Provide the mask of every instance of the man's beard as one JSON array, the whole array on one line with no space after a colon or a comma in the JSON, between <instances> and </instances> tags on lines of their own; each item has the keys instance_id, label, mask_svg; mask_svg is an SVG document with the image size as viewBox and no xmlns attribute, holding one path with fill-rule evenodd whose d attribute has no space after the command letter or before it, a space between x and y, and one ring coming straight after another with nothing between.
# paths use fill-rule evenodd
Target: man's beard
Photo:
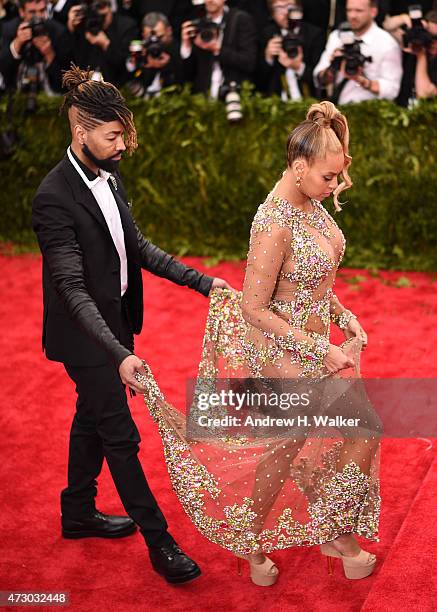
<instances>
[{"instance_id":1,"label":"man's beard","mask_svg":"<svg viewBox=\"0 0 437 612\"><path fill-rule=\"evenodd\" d=\"M107 172L113 173L118 170L119 160L114 160L112 157L104 159L100 159L94 156L93 154L85 143L82 147L82 151L87 158L94 164L99 168Z\"/></svg>"}]
</instances>

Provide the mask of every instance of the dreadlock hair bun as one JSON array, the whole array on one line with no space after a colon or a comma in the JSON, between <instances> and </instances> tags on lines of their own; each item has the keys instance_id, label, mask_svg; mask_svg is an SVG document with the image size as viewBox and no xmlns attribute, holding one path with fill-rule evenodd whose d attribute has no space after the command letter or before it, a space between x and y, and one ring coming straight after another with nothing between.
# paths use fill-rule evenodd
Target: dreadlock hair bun
<instances>
[{"instance_id":1,"label":"dreadlock hair bun","mask_svg":"<svg viewBox=\"0 0 437 612\"><path fill-rule=\"evenodd\" d=\"M106 122L119 121L125 130L125 142L127 151L130 155L137 147L137 136L132 113L128 108L120 91L112 83L92 80L93 70L83 70L73 64L70 69L63 73L62 84L67 91L59 112L68 111L72 106L78 110L78 120L85 129L91 130Z\"/></svg>"}]
</instances>

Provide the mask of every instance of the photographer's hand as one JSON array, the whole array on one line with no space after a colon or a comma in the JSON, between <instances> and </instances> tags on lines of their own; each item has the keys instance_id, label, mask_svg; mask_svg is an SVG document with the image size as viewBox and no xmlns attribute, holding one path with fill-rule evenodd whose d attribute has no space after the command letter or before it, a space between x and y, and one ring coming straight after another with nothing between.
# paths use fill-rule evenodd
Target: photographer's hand
<instances>
[{"instance_id":1,"label":"photographer's hand","mask_svg":"<svg viewBox=\"0 0 437 612\"><path fill-rule=\"evenodd\" d=\"M282 50L282 41L280 36L273 36L269 41L265 49L265 58L267 63L272 64L275 58L279 55Z\"/></svg>"},{"instance_id":2,"label":"photographer's hand","mask_svg":"<svg viewBox=\"0 0 437 612\"><path fill-rule=\"evenodd\" d=\"M44 58L47 68L53 62L55 58L55 54L50 38L47 36L39 36L34 38L32 43L40 52Z\"/></svg>"},{"instance_id":3,"label":"photographer's hand","mask_svg":"<svg viewBox=\"0 0 437 612\"><path fill-rule=\"evenodd\" d=\"M73 6L68 13L67 28L70 33L73 33L78 26L83 20L83 15L80 6Z\"/></svg>"},{"instance_id":4,"label":"photographer's hand","mask_svg":"<svg viewBox=\"0 0 437 612\"><path fill-rule=\"evenodd\" d=\"M278 58L279 63L287 69L290 68L296 72L300 71L303 65L303 51L301 47L299 47L298 53L296 57L292 58L288 57L288 55L281 49Z\"/></svg>"},{"instance_id":5,"label":"photographer's hand","mask_svg":"<svg viewBox=\"0 0 437 612\"><path fill-rule=\"evenodd\" d=\"M107 50L110 44L110 40L102 29L97 35L94 35L89 32L85 32L85 38L90 44L99 46L103 51Z\"/></svg>"},{"instance_id":6,"label":"photographer's hand","mask_svg":"<svg viewBox=\"0 0 437 612\"><path fill-rule=\"evenodd\" d=\"M191 21L185 21L181 27L181 41L183 46L190 49L192 48L192 38L195 34L195 29L193 26Z\"/></svg>"},{"instance_id":7,"label":"photographer's hand","mask_svg":"<svg viewBox=\"0 0 437 612\"><path fill-rule=\"evenodd\" d=\"M19 26L17 30L16 36L12 43L17 55L21 54L22 47L24 46L26 42L30 41L32 38L32 31L29 26L28 22L22 22Z\"/></svg>"},{"instance_id":8,"label":"photographer's hand","mask_svg":"<svg viewBox=\"0 0 437 612\"><path fill-rule=\"evenodd\" d=\"M163 51L159 58L153 58L148 55L143 67L160 70L163 68L169 63L171 58L169 54Z\"/></svg>"}]
</instances>

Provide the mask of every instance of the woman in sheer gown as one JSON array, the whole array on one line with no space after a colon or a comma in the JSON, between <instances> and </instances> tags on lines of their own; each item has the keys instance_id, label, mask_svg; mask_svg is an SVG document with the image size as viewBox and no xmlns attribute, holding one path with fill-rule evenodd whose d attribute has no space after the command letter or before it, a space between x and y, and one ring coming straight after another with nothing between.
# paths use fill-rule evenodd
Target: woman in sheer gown
<instances>
[{"instance_id":1,"label":"woman in sheer gown","mask_svg":"<svg viewBox=\"0 0 437 612\"><path fill-rule=\"evenodd\" d=\"M360 382L360 354L368 339L356 317L341 304L333 292L336 272L344 254L345 236L320 202L333 192L336 210L341 210L337 199L341 191L351 186L348 170L351 160L348 152L349 134L346 118L328 101L310 107L306 119L292 131L287 144L287 170L257 211L252 224L243 293L216 290L211 299L200 364L189 417L166 402L147 365L142 382L146 388L145 401L158 426L163 442L165 459L173 487L190 519L207 538L249 562L252 581L262 586L273 585L280 570L264 553L300 546L320 545L331 572L333 557L341 557L347 578L362 578L373 572L376 556L361 549L353 533L377 542L380 506L379 483L380 424ZM247 429L242 433L205 425L189 430L192 422L199 424L199 394L219 389L221 380L248 379L261 386L274 380L280 387L290 380L316 385L317 413L333 417L339 412L360 419L353 431L340 424L294 428L264 432L261 426ZM339 347L329 343L330 321L342 328L348 340ZM213 404L212 416L224 417L229 406ZM343 175L339 186L337 176Z\"/></svg>"}]
</instances>

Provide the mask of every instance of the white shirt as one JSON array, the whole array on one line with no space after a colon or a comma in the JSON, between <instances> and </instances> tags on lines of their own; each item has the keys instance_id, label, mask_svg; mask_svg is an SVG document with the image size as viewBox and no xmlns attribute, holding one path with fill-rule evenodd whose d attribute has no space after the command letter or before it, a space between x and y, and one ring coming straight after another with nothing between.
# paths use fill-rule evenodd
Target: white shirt
<instances>
[{"instance_id":1,"label":"white shirt","mask_svg":"<svg viewBox=\"0 0 437 612\"><path fill-rule=\"evenodd\" d=\"M213 63L211 76L210 97L214 99L218 98L220 86L222 85L223 81L223 73L221 69L219 61L218 60ZM192 50L191 46L187 45L182 42L180 50L180 54L182 59L187 59L191 56ZM224 14L214 19L209 20L219 25L223 22ZM220 28L218 36L218 39L221 45L223 38L223 28Z\"/></svg>"},{"instance_id":2,"label":"white shirt","mask_svg":"<svg viewBox=\"0 0 437 612\"><path fill-rule=\"evenodd\" d=\"M118 207L112 192L109 186L108 180L111 174L99 168L100 175L90 181L85 174L74 158L69 147L67 151L68 158L74 167L94 196L104 217L116 249L120 258L121 296L123 296L127 289L128 283L127 261L124 237L124 233Z\"/></svg>"},{"instance_id":3,"label":"white shirt","mask_svg":"<svg viewBox=\"0 0 437 612\"><path fill-rule=\"evenodd\" d=\"M364 73L366 77L379 83L379 95L371 92L352 80L347 81L340 95L338 102L342 104L372 99L395 99L399 92L403 73L401 49L395 39L388 33L373 22L368 30L358 38L363 41L361 45L361 54L372 57L372 62L364 65ZM317 75L322 71L328 68L330 64L330 59L334 51L343 46L340 39L338 30L334 30L329 37L324 51L313 73L315 81L317 86ZM338 75L337 82L341 81L343 77Z\"/></svg>"}]
</instances>

